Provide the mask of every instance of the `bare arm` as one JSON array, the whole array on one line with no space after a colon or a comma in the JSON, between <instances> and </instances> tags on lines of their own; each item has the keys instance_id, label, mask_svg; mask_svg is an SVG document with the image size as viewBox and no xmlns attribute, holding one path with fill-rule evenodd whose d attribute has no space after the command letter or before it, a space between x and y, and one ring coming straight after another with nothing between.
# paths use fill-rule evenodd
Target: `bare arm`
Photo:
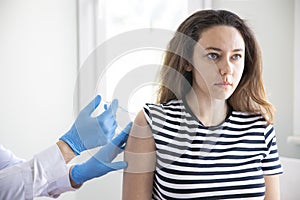
<instances>
[{"instance_id":1,"label":"bare arm","mask_svg":"<svg viewBox=\"0 0 300 200\"><path fill-rule=\"evenodd\" d=\"M141 111L137 116L134 123L129 136L125 150L125 159L128 163L128 166L123 175L123 187L122 200L149 200L152 196L153 176L155 168L155 164L156 160L155 155L155 146L154 141L150 127L147 123L143 112Z\"/></svg>"},{"instance_id":2,"label":"bare arm","mask_svg":"<svg viewBox=\"0 0 300 200\"><path fill-rule=\"evenodd\" d=\"M279 179L279 175L270 175L268 176L264 176L265 183L266 187L265 200L280 200L280 190Z\"/></svg>"}]
</instances>

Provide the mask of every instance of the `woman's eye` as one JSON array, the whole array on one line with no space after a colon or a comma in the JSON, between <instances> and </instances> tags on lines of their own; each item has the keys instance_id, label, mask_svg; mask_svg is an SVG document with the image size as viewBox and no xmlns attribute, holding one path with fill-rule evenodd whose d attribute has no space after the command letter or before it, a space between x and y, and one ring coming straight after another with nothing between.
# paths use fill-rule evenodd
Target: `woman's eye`
<instances>
[{"instance_id":1,"label":"woman's eye","mask_svg":"<svg viewBox=\"0 0 300 200\"><path fill-rule=\"evenodd\" d=\"M239 60L242 56L240 54L236 54L232 56L233 60Z\"/></svg>"},{"instance_id":2,"label":"woman's eye","mask_svg":"<svg viewBox=\"0 0 300 200\"><path fill-rule=\"evenodd\" d=\"M215 53L211 53L207 54L207 57L212 60L215 60L219 58L219 55Z\"/></svg>"}]
</instances>

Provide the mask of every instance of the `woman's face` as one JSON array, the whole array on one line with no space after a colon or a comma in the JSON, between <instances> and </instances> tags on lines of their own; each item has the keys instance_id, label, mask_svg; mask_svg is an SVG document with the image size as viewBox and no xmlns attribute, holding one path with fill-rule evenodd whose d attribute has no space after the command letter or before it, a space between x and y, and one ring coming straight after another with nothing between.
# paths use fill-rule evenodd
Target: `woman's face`
<instances>
[{"instance_id":1,"label":"woman's face","mask_svg":"<svg viewBox=\"0 0 300 200\"><path fill-rule=\"evenodd\" d=\"M230 97L238 85L241 79L244 68L245 52L245 43L239 31L233 27L221 25L223 26L216 26L208 29L202 33L197 45L195 45L193 56L193 63L194 67L188 66L186 70L192 71L193 77L193 88L196 94L208 95L213 99L227 100Z\"/></svg>"}]
</instances>

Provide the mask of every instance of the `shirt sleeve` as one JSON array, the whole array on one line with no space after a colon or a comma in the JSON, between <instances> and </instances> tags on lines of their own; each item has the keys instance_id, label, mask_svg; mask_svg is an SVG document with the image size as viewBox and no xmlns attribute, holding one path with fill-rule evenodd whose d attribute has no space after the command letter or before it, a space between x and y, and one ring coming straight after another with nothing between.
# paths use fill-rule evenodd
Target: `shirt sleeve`
<instances>
[{"instance_id":1,"label":"shirt sleeve","mask_svg":"<svg viewBox=\"0 0 300 200\"><path fill-rule=\"evenodd\" d=\"M17 164L24 162L26 160L21 159L17 157L9 150L5 148L1 145L0 146L0 170L2 170L3 169L14 165Z\"/></svg>"},{"instance_id":2,"label":"shirt sleeve","mask_svg":"<svg viewBox=\"0 0 300 200\"><path fill-rule=\"evenodd\" d=\"M281 174L284 172L283 171L279 157L278 149L276 141L276 137L274 127L271 125L270 125L266 128L265 135L265 141L267 152L266 150L266 155L262 161L262 166L263 174L266 175L270 175Z\"/></svg>"},{"instance_id":3,"label":"shirt sleeve","mask_svg":"<svg viewBox=\"0 0 300 200\"><path fill-rule=\"evenodd\" d=\"M148 103L144 105L143 109L144 113L147 123L151 126L152 124L152 116L150 106L152 104L148 104Z\"/></svg>"},{"instance_id":4,"label":"shirt sleeve","mask_svg":"<svg viewBox=\"0 0 300 200\"><path fill-rule=\"evenodd\" d=\"M32 199L39 196L46 196L56 198L63 192L75 190L75 189L71 187L69 179L69 167L66 165L62 155L57 145L54 145L36 155L30 161L18 164L4 169L0 171L0 200L17 199Z\"/></svg>"}]
</instances>

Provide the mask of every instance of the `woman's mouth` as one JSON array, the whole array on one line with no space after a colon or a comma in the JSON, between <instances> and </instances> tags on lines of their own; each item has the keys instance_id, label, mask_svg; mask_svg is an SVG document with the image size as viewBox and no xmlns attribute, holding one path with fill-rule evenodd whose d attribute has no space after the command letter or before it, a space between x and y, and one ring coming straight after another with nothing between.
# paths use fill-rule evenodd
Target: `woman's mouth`
<instances>
[{"instance_id":1,"label":"woman's mouth","mask_svg":"<svg viewBox=\"0 0 300 200\"><path fill-rule=\"evenodd\" d=\"M232 87L233 84L231 82L225 81L224 82L220 82L215 84L217 86L227 88Z\"/></svg>"}]
</instances>

